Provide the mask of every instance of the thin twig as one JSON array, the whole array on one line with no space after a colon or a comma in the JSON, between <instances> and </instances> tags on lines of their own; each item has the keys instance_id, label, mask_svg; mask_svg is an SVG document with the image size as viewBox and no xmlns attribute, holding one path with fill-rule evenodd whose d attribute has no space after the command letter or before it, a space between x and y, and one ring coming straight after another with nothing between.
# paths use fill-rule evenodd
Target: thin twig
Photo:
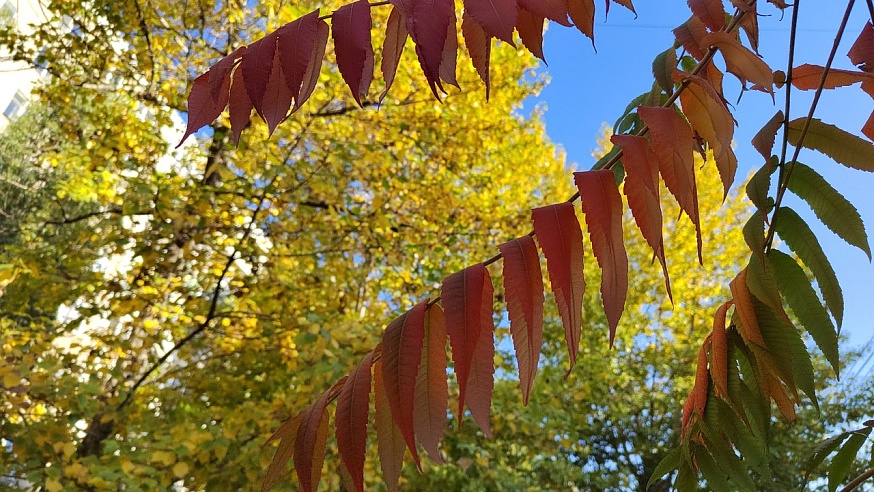
<instances>
[{"instance_id":1,"label":"thin twig","mask_svg":"<svg viewBox=\"0 0 874 492\"><path fill-rule=\"evenodd\" d=\"M867 470L858 476L850 482L847 486L843 488L840 492L850 492L857 488L867 480L874 476L874 467Z\"/></svg>"},{"instance_id":2,"label":"thin twig","mask_svg":"<svg viewBox=\"0 0 874 492\"><path fill-rule=\"evenodd\" d=\"M779 183L783 183L784 173L784 164L788 147L788 136L790 116L793 72L798 18L798 7L800 0L794 2L790 31L790 41L788 51L788 61L785 84L786 90L783 127L783 134L781 154L779 162L781 166L780 169L780 175Z\"/></svg>"},{"instance_id":3,"label":"thin twig","mask_svg":"<svg viewBox=\"0 0 874 492\"><path fill-rule=\"evenodd\" d=\"M825 66L818 86L802 129L791 160L788 164L784 163L786 169L784 178L778 185L773 215L769 227L765 245L766 252L770 250L773 242L780 206L788 188L788 183L802 147L818 103L823 91L830 70L847 25L855 0L849 0L841 23L835 38L834 43ZM789 138L785 134L783 138Z\"/></svg>"}]
</instances>

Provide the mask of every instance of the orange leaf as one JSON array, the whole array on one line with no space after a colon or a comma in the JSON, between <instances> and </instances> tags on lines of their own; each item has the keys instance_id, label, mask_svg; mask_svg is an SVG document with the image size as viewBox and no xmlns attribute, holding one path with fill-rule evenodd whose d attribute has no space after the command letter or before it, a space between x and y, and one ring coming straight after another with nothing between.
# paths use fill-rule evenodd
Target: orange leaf
<instances>
[{"instance_id":1,"label":"orange leaf","mask_svg":"<svg viewBox=\"0 0 874 492\"><path fill-rule=\"evenodd\" d=\"M677 70L674 74L675 80L692 80L686 90L682 92L680 98L683 110L695 131L707 141L712 150L724 189L723 200L727 197L728 192L734 181L738 164L737 159L731 147L734 131L734 120L721 98L708 81L698 76Z\"/></svg>"},{"instance_id":2,"label":"orange leaf","mask_svg":"<svg viewBox=\"0 0 874 492\"><path fill-rule=\"evenodd\" d=\"M401 432L392 419L390 405L383 383L382 360L378 359L373 365L374 390L375 398L375 422L378 451L383 478L387 488L391 492L398 490L398 481L402 471L404 454L406 446Z\"/></svg>"},{"instance_id":3,"label":"orange leaf","mask_svg":"<svg viewBox=\"0 0 874 492\"><path fill-rule=\"evenodd\" d=\"M669 276L666 264L662 229L663 223L663 217L660 207L658 169L658 159L650 147L648 142L645 138L631 135L612 135L611 142L623 148L623 162L626 173L626 178L623 191L627 198L628 204L636 223L642 234L661 264L664 273L667 293L673 303Z\"/></svg>"},{"instance_id":4,"label":"orange leaf","mask_svg":"<svg viewBox=\"0 0 874 492\"><path fill-rule=\"evenodd\" d=\"M281 439L262 483L261 492L268 492L276 483L279 479L281 474L285 471L286 465L292 457L298 430L303 416L303 412L296 415L282 424L272 436L267 440L265 444L269 443L277 439Z\"/></svg>"},{"instance_id":5,"label":"orange leaf","mask_svg":"<svg viewBox=\"0 0 874 492\"><path fill-rule=\"evenodd\" d=\"M390 323L384 332L382 342L383 380L393 419L400 429L416 463L420 467L415 441L413 414L415 391L424 334L425 312L427 301L423 301Z\"/></svg>"},{"instance_id":6,"label":"orange leaf","mask_svg":"<svg viewBox=\"0 0 874 492\"><path fill-rule=\"evenodd\" d=\"M251 116L253 105L247 94L242 70L238 67L233 73L230 92L229 111L229 116L232 132L232 137L235 144L239 144L239 139L243 130L249 123Z\"/></svg>"},{"instance_id":7,"label":"orange leaf","mask_svg":"<svg viewBox=\"0 0 874 492\"><path fill-rule=\"evenodd\" d=\"M740 20L740 26L746 34L752 50L758 53L759 41L759 34L757 4L749 5L746 0L732 0L732 4L742 11L747 13Z\"/></svg>"},{"instance_id":8,"label":"orange leaf","mask_svg":"<svg viewBox=\"0 0 874 492\"><path fill-rule=\"evenodd\" d=\"M333 36L337 66L344 80L349 87L356 102L361 106L361 99L367 95L373 76L374 55L371 43L371 19L370 4L365 0L359 0L353 3L344 5L333 13L331 31Z\"/></svg>"},{"instance_id":9,"label":"orange leaf","mask_svg":"<svg viewBox=\"0 0 874 492\"><path fill-rule=\"evenodd\" d=\"M447 333L449 338L456 376L459 386L459 404L458 417L460 422L463 416L463 410L469 386L474 394L472 399L483 397L486 389L482 380L485 361L476 360L486 349L479 346L487 344L481 340L492 338L492 306L493 286L484 265L480 263L451 275L444 280L441 293L446 322ZM467 405L480 427L488 428L488 410L491 393L489 388L489 402L477 401ZM493 360L490 356L487 362L493 373ZM488 404L484 415L481 408L484 403Z\"/></svg>"},{"instance_id":10,"label":"orange leaf","mask_svg":"<svg viewBox=\"0 0 874 492\"><path fill-rule=\"evenodd\" d=\"M360 364L349 377L338 395L335 416L335 434L339 455L354 484L356 490L360 492L364 490L364 464L366 448L367 427L371 386L371 369L373 353L369 352L364 358Z\"/></svg>"},{"instance_id":11,"label":"orange leaf","mask_svg":"<svg viewBox=\"0 0 874 492\"><path fill-rule=\"evenodd\" d=\"M795 406L789 398L783 385L775 378L766 374L765 376L768 381L768 390L770 394L782 415L792 423L796 418Z\"/></svg>"},{"instance_id":12,"label":"orange leaf","mask_svg":"<svg viewBox=\"0 0 874 492\"><path fill-rule=\"evenodd\" d=\"M775 141L776 134L785 119L782 111L778 111L759 131L752 140L752 144L757 151L762 155L766 162L769 162Z\"/></svg>"},{"instance_id":13,"label":"orange leaf","mask_svg":"<svg viewBox=\"0 0 874 492\"><path fill-rule=\"evenodd\" d=\"M209 72L196 77L188 98L188 118L186 132L178 144L177 148L192 134L204 126L210 123L220 116L229 100L230 78L229 74L222 83L218 101L214 100L210 91Z\"/></svg>"},{"instance_id":14,"label":"orange leaf","mask_svg":"<svg viewBox=\"0 0 874 492\"><path fill-rule=\"evenodd\" d=\"M520 383L524 405L528 403L541 352L543 332L543 311L544 299L542 277L538 252L532 236L524 236L498 246L503 258L503 270L505 294L509 313L510 327L518 364Z\"/></svg>"},{"instance_id":15,"label":"orange leaf","mask_svg":"<svg viewBox=\"0 0 874 492\"><path fill-rule=\"evenodd\" d=\"M579 31L589 38L592 42L594 47L594 23L595 9L594 0L568 0L568 12L571 19Z\"/></svg>"},{"instance_id":16,"label":"orange leaf","mask_svg":"<svg viewBox=\"0 0 874 492\"><path fill-rule=\"evenodd\" d=\"M685 438L687 431L688 426L691 421L691 419L695 401L694 390L694 386L693 389L689 394L683 406L682 412L681 427L681 436Z\"/></svg>"},{"instance_id":17,"label":"orange leaf","mask_svg":"<svg viewBox=\"0 0 874 492\"><path fill-rule=\"evenodd\" d=\"M543 49L543 39L544 17L533 13L519 6L517 29L524 46L537 58L544 60Z\"/></svg>"},{"instance_id":18,"label":"orange leaf","mask_svg":"<svg viewBox=\"0 0 874 492\"><path fill-rule=\"evenodd\" d=\"M618 4L626 8L632 12L636 14L636 12L631 0L612 0L613 2ZM606 5L606 11L609 12L609 7L610 5L609 0L605 0Z\"/></svg>"},{"instance_id":19,"label":"orange leaf","mask_svg":"<svg viewBox=\"0 0 874 492\"><path fill-rule=\"evenodd\" d=\"M437 305L431 305L425 315L424 336L425 345L423 349L417 378L413 410L415 434L424 448L436 463L443 464L443 459L439 450L439 441L445 432L448 401L448 394L446 368L446 331L443 310Z\"/></svg>"},{"instance_id":20,"label":"orange leaf","mask_svg":"<svg viewBox=\"0 0 874 492\"><path fill-rule=\"evenodd\" d=\"M874 29L871 22L867 22L859 36L847 54L853 64L866 71L871 71L874 67Z\"/></svg>"},{"instance_id":21,"label":"orange leaf","mask_svg":"<svg viewBox=\"0 0 874 492\"><path fill-rule=\"evenodd\" d=\"M516 0L463 0L464 10L464 17L468 16L480 26L488 38L494 37L514 46L513 33L517 18L517 7Z\"/></svg>"},{"instance_id":22,"label":"orange leaf","mask_svg":"<svg viewBox=\"0 0 874 492\"><path fill-rule=\"evenodd\" d=\"M720 305L715 314L711 336L712 343L711 348L712 359L711 364L711 372L714 382L717 396L724 397L728 395L728 349L726 333L726 317L728 308L734 304L731 300Z\"/></svg>"},{"instance_id":23,"label":"orange leaf","mask_svg":"<svg viewBox=\"0 0 874 492\"><path fill-rule=\"evenodd\" d=\"M562 321L569 354L570 365L567 375L573 369L579 348L582 319L582 302L586 284L583 273L583 244L581 230L572 204L568 202L537 208L532 211L532 217L537 240L546 258L549 278Z\"/></svg>"},{"instance_id":24,"label":"orange leaf","mask_svg":"<svg viewBox=\"0 0 874 492\"><path fill-rule=\"evenodd\" d=\"M692 395L694 399L693 408L700 418L703 419L706 405L709 388L709 379L707 351L712 338L708 336L703 343L698 354L695 382L692 391Z\"/></svg>"},{"instance_id":25,"label":"orange leaf","mask_svg":"<svg viewBox=\"0 0 874 492\"><path fill-rule=\"evenodd\" d=\"M695 16L699 18L711 31L719 31L725 27L725 12L722 4L722 0L687 0L687 3Z\"/></svg>"},{"instance_id":26,"label":"orange leaf","mask_svg":"<svg viewBox=\"0 0 874 492\"><path fill-rule=\"evenodd\" d=\"M329 390L322 394L314 404L302 412L301 422L297 432L294 448L293 460L301 490L305 492L313 492L318 489L323 464L328 430L328 418L326 418L325 410L332 392L342 386L345 382L345 376Z\"/></svg>"},{"instance_id":27,"label":"orange leaf","mask_svg":"<svg viewBox=\"0 0 874 492\"><path fill-rule=\"evenodd\" d=\"M391 10L387 21L385 38L383 45L382 58L380 67L386 87L379 97L380 104L387 94L393 83L408 34L402 14L396 7Z\"/></svg>"},{"instance_id":28,"label":"orange leaf","mask_svg":"<svg viewBox=\"0 0 874 492\"><path fill-rule=\"evenodd\" d=\"M741 324L739 328L742 336L747 343L754 343L762 348L766 348L760 330L755 312L752 295L748 290L746 278L747 272L745 267L730 283L730 288L734 302L735 308Z\"/></svg>"},{"instance_id":29,"label":"orange leaf","mask_svg":"<svg viewBox=\"0 0 874 492\"><path fill-rule=\"evenodd\" d=\"M465 11L462 17L462 34L473 65L486 87L486 99L489 99L490 89L490 77L489 70L490 60L491 38L475 20Z\"/></svg>"},{"instance_id":30,"label":"orange leaf","mask_svg":"<svg viewBox=\"0 0 874 492\"><path fill-rule=\"evenodd\" d=\"M862 133L871 140L874 141L874 112L872 112L862 129Z\"/></svg>"},{"instance_id":31,"label":"orange leaf","mask_svg":"<svg viewBox=\"0 0 874 492\"><path fill-rule=\"evenodd\" d=\"M623 240L622 223L623 204L613 172L608 169L574 173L575 183L578 188L593 252L602 271L601 282L601 293L610 332L610 346L612 347L619 320L624 310L628 287L628 261Z\"/></svg>"},{"instance_id":32,"label":"orange leaf","mask_svg":"<svg viewBox=\"0 0 874 492\"><path fill-rule=\"evenodd\" d=\"M673 30L677 41L691 55L698 60L703 59L709 47L703 42L707 34L706 28L702 21L694 15L687 21Z\"/></svg>"},{"instance_id":33,"label":"orange leaf","mask_svg":"<svg viewBox=\"0 0 874 492\"><path fill-rule=\"evenodd\" d=\"M313 45L313 53L309 60L309 64L303 80L303 84L299 95L296 99L292 113L297 111L310 97L318 81L325 52L329 35L329 26L325 21L320 20L317 26L316 39Z\"/></svg>"},{"instance_id":34,"label":"orange leaf","mask_svg":"<svg viewBox=\"0 0 874 492\"><path fill-rule=\"evenodd\" d=\"M739 78L744 85L748 81L761 87L767 92L773 95L773 72L763 60L745 46L741 45L737 38L725 32L711 32L704 38L703 43L707 46L714 46L719 49L725 59L727 70Z\"/></svg>"},{"instance_id":35,"label":"orange leaf","mask_svg":"<svg viewBox=\"0 0 874 492\"><path fill-rule=\"evenodd\" d=\"M821 65L803 64L793 69L791 82L793 86L801 90L814 90L818 88L822 80L822 76L824 69ZM874 79L874 74L866 72L842 70L831 68L826 77L824 88L829 89L851 85L862 81Z\"/></svg>"},{"instance_id":36,"label":"orange leaf","mask_svg":"<svg viewBox=\"0 0 874 492\"><path fill-rule=\"evenodd\" d=\"M696 229L699 262L703 264L702 243L695 176L694 162L691 145L693 137L692 130L683 118L673 108L646 107L641 105L637 110L643 121L650 129L652 136L652 147L659 161L659 170L667 188L676 199L681 208L690 218Z\"/></svg>"}]
</instances>

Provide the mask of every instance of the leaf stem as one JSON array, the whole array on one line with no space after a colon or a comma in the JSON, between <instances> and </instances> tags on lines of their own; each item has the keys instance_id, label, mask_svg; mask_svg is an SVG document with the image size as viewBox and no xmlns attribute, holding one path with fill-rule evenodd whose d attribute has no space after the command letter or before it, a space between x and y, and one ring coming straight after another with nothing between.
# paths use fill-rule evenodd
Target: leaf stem
<instances>
[{"instance_id":1,"label":"leaf stem","mask_svg":"<svg viewBox=\"0 0 874 492\"><path fill-rule=\"evenodd\" d=\"M790 32L790 39L788 51L788 60L785 85L786 89L783 128L783 134L781 154L779 162L781 164L780 169L780 178L778 182L782 183L784 176L784 169L782 165L785 161L788 145L788 136L790 117L792 88L793 72L796 43L797 27L799 6L800 0L794 1Z\"/></svg>"},{"instance_id":2,"label":"leaf stem","mask_svg":"<svg viewBox=\"0 0 874 492\"><path fill-rule=\"evenodd\" d=\"M847 486L843 488L840 492L850 492L854 490L864 483L867 480L874 476L874 467L868 469L864 472L851 481Z\"/></svg>"}]
</instances>

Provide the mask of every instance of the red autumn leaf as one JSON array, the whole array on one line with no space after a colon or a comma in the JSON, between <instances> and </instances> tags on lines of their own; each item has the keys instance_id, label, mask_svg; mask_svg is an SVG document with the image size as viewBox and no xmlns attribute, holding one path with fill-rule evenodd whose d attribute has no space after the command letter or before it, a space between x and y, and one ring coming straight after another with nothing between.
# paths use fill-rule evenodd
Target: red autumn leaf
<instances>
[{"instance_id":1,"label":"red autumn leaf","mask_svg":"<svg viewBox=\"0 0 874 492\"><path fill-rule=\"evenodd\" d=\"M847 54L853 64L859 67L866 72L874 69L874 27L871 22L867 22L862 31Z\"/></svg>"},{"instance_id":2,"label":"red autumn leaf","mask_svg":"<svg viewBox=\"0 0 874 492\"><path fill-rule=\"evenodd\" d=\"M711 337L708 335L701 347L698 355L695 382L692 391L692 395L694 400L693 407L694 411L698 414L699 418L703 419L706 406L709 383L707 348L711 341Z\"/></svg>"},{"instance_id":3,"label":"red autumn leaf","mask_svg":"<svg viewBox=\"0 0 874 492\"><path fill-rule=\"evenodd\" d=\"M822 81L822 75L825 67L809 64L803 64L793 69L791 82L793 86L801 90L813 90L817 89ZM824 89L833 89L839 87L848 86L860 82L874 79L874 74L860 71L850 71L831 68L829 71L824 84Z\"/></svg>"},{"instance_id":4,"label":"red autumn leaf","mask_svg":"<svg viewBox=\"0 0 874 492\"><path fill-rule=\"evenodd\" d=\"M392 419L390 405L383 383L382 359L373 363L373 369L375 404L375 422L378 453L384 482L389 492L398 491L398 481L402 471L404 454L406 447L403 436L400 430Z\"/></svg>"},{"instance_id":5,"label":"red autumn leaf","mask_svg":"<svg viewBox=\"0 0 874 492\"><path fill-rule=\"evenodd\" d=\"M703 264L702 243L695 176L694 162L691 145L692 141L692 130L683 118L672 108L646 107L640 106L638 112L643 121L649 128L652 135L652 147L659 161L659 169L665 184L682 209L690 218L696 228L699 262Z\"/></svg>"},{"instance_id":6,"label":"red autumn leaf","mask_svg":"<svg viewBox=\"0 0 874 492\"><path fill-rule=\"evenodd\" d=\"M504 286L512 337L518 365L520 384L524 405L528 403L541 352L543 333L543 309L544 301L542 277L539 257L535 242L531 236L524 236L498 246L503 259Z\"/></svg>"},{"instance_id":7,"label":"red autumn leaf","mask_svg":"<svg viewBox=\"0 0 874 492\"><path fill-rule=\"evenodd\" d=\"M416 52L424 74L434 95L439 98L438 89L442 90L440 67L444 57L444 49L450 24L455 14L454 2L450 0L391 0L392 4L399 9L406 22L407 30L416 46Z\"/></svg>"},{"instance_id":8,"label":"red autumn leaf","mask_svg":"<svg viewBox=\"0 0 874 492\"><path fill-rule=\"evenodd\" d=\"M234 67L236 61L241 58L246 49L246 46L242 46L223 58L218 62L211 66L208 72L210 88L210 94L215 102L220 102L224 92L223 87L226 80L230 75Z\"/></svg>"},{"instance_id":9,"label":"red autumn leaf","mask_svg":"<svg viewBox=\"0 0 874 492\"><path fill-rule=\"evenodd\" d=\"M703 59L709 47L703 42L707 34L706 28L701 20L697 16L693 16L687 21L673 30L677 41L691 55L698 60Z\"/></svg>"},{"instance_id":10,"label":"red autumn leaf","mask_svg":"<svg viewBox=\"0 0 874 492\"><path fill-rule=\"evenodd\" d=\"M238 144L241 133L250 121L253 105L247 94L243 72L239 67L233 72L232 79L232 83L230 91L229 112L229 117L232 131L233 143Z\"/></svg>"},{"instance_id":11,"label":"red autumn leaf","mask_svg":"<svg viewBox=\"0 0 874 492\"><path fill-rule=\"evenodd\" d=\"M453 274L445 279L442 286L441 294L446 323L446 328L451 348L454 369L459 386L459 402L458 417L461 422L469 386L477 385L472 389L476 392L481 392L482 380L472 381L472 376L481 377L483 361L475 361L480 351L481 339L492 338L492 284L484 265L480 263ZM479 425L483 428L481 406L483 401L475 401L472 406L469 402L468 407ZM493 367L493 361L489 357L488 364ZM475 394L472 400L484 395Z\"/></svg>"},{"instance_id":12,"label":"red autumn leaf","mask_svg":"<svg viewBox=\"0 0 874 492\"><path fill-rule=\"evenodd\" d=\"M425 315L424 344L416 382L414 404L414 427L416 436L423 447L437 464L443 464L443 459L439 450L439 442L445 432L447 419L448 393L446 370L446 332L444 314L439 305L431 305Z\"/></svg>"},{"instance_id":13,"label":"red autumn leaf","mask_svg":"<svg viewBox=\"0 0 874 492\"><path fill-rule=\"evenodd\" d=\"M694 386L684 404L682 411L681 428L681 436L685 437L687 433L687 429L689 424L691 420L693 407L695 399L694 394Z\"/></svg>"},{"instance_id":14,"label":"red autumn leaf","mask_svg":"<svg viewBox=\"0 0 874 492\"><path fill-rule=\"evenodd\" d=\"M862 129L862 133L871 140L874 141L874 112L872 112Z\"/></svg>"},{"instance_id":15,"label":"red autumn leaf","mask_svg":"<svg viewBox=\"0 0 874 492\"><path fill-rule=\"evenodd\" d=\"M613 2L618 4L626 8L632 12L636 14L636 12L631 0L613 0ZM605 0L606 6L606 12L609 13L610 0Z\"/></svg>"},{"instance_id":16,"label":"red autumn leaf","mask_svg":"<svg viewBox=\"0 0 874 492\"><path fill-rule=\"evenodd\" d=\"M592 42L594 47L594 25L595 7L594 0L568 0L568 13L571 19L579 31L589 38Z\"/></svg>"},{"instance_id":17,"label":"red autumn leaf","mask_svg":"<svg viewBox=\"0 0 874 492\"><path fill-rule=\"evenodd\" d=\"M698 18L712 31L719 31L725 27L725 12L722 4L722 0L687 0L687 3L694 15Z\"/></svg>"},{"instance_id":18,"label":"red autumn leaf","mask_svg":"<svg viewBox=\"0 0 874 492\"><path fill-rule=\"evenodd\" d=\"M394 420L400 429L416 463L420 466L415 441L413 414L415 389L420 361L424 334L425 312L427 300L418 304L389 324L382 337L383 381Z\"/></svg>"},{"instance_id":19,"label":"red autumn leaf","mask_svg":"<svg viewBox=\"0 0 874 492\"><path fill-rule=\"evenodd\" d=\"M758 53L759 41L759 33L757 8L758 4L749 5L745 0L731 0L732 4L741 11L745 13L741 19L739 24L747 36L751 47L754 52Z\"/></svg>"},{"instance_id":20,"label":"red autumn leaf","mask_svg":"<svg viewBox=\"0 0 874 492\"><path fill-rule=\"evenodd\" d=\"M568 21L569 0L518 0L519 7L540 17L546 18L566 27L573 25Z\"/></svg>"},{"instance_id":21,"label":"red autumn leaf","mask_svg":"<svg viewBox=\"0 0 874 492\"><path fill-rule=\"evenodd\" d=\"M310 97L318 81L326 48L329 35L329 25L324 21L320 20L317 27L316 35L316 39L313 46L313 53L310 58L306 73L304 77L301 89L298 97L296 98L294 108L291 112L296 112Z\"/></svg>"},{"instance_id":22,"label":"red autumn leaf","mask_svg":"<svg viewBox=\"0 0 874 492\"><path fill-rule=\"evenodd\" d=\"M711 334L711 373L714 381L715 389L717 396L724 397L728 396L728 347L726 333L726 317L728 308L733 305L732 300L722 304L717 310L714 317L713 328Z\"/></svg>"},{"instance_id":23,"label":"red autumn leaf","mask_svg":"<svg viewBox=\"0 0 874 492\"><path fill-rule=\"evenodd\" d=\"M776 134L784 120L783 111L778 111L762 128L753 138L751 142L753 146L763 157L768 162L775 142Z\"/></svg>"},{"instance_id":24,"label":"red autumn leaf","mask_svg":"<svg viewBox=\"0 0 874 492\"><path fill-rule=\"evenodd\" d=\"M177 148L182 145L187 138L202 127L210 123L220 116L225 107L228 103L229 96L230 78L229 74L224 80L218 101L213 100L209 88L209 72L201 75L195 79L194 83L188 97L188 118L186 131L184 135L177 146Z\"/></svg>"},{"instance_id":25,"label":"red autumn leaf","mask_svg":"<svg viewBox=\"0 0 874 492\"><path fill-rule=\"evenodd\" d=\"M773 72L763 60L739 42L737 38L728 33L720 31L709 33L702 42L707 46L713 46L719 49L725 60L727 70L739 78L743 85L748 81L763 88L765 92L773 95Z\"/></svg>"},{"instance_id":26,"label":"red autumn leaf","mask_svg":"<svg viewBox=\"0 0 874 492\"><path fill-rule=\"evenodd\" d=\"M380 68L382 73L385 86L384 90L379 97L380 104L387 94L393 83L408 34L404 20L399 10L394 6L389 15L386 26L386 33L383 44L382 57Z\"/></svg>"},{"instance_id":27,"label":"red autumn leaf","mask_svg":"<svg viewBox=\"0 0 874 492\"><path fill-rule=\"evenodd\" d=\"M281 67L285 78L286 84L295 100L299 98L300 91L310 64L319 24L319 10L317 9L285 25L279 31L279 38L277 43Z\"/></svg>"},{"instance_id":28,"label":"red autumn leaf","mask_svg":"<svg viewBox=\"0 0 874 492\"><path fill-rule=\"evenodd\" d=\"M739 331L747 343L753 343L765 349L765 343L760 330L754 307L752 295L748 289L746 276L748 271L744 268L730 283L730 288L732 295L736 312L740 320L740 324Z\"/></svg>"},{"instance_id":29,"label":"red autumn leaf","mask_svg":"<svg viewBox=\"0 0 874 492\"><path fill-rule=\"evenodd\" d=\"M257 113L263 117L264 111L264 98L274 65L275 54L278 36L276 31L251 44L243 55L242 60L238 69L243 71L243 79L247 89L247 94Z\"/></svg>"},{"instance_id":30,"label":"red autumn leaf","mask_svg":"<svg viewBox=\"0 0 874 492\"><path fill-rule=\"evenodd\" d=\"M608 169L574 173L574 180L580 194L581 202L594 255L602 271L601 284L601 294L610 332L610 346L612 347L619 320L624 310L628 288L628 261L623 239L622 224L623 205L613 172Z\"/></svg>"},{"instance_id":31,"label":"red autumn leaf","mask_svg":"<svg viewBox=\"0 0 874 492\"><path fill-rule=\"evenodd\" d=\"M788 421L793 422L796 418L796 414L794 405L788 396L785 389L779 380L765 373L764 377L767 378L768 386L768 391L781 413Z\"/></svg>"},{"instance_id":32,"label":"red autumn leaf","mask_svg":"<svg viewBox=\"0 0 874 492\"><path fill-rule=\"evenodd\" d=\"M669 297L673 303L669 276L666 264L662 229L663 223L663 217L660 207L658 171L658 159L650 147L646 138L632 135L613 135L610 142L623 148L623 162L626 173L626 177L623 191L627 198L628 204L637 225L662 267L665 278L666 288Z\"/></svg>"},{"instance_id":33,"label":"red autumn leaf","mask_svg":"<svg viewBox=\"0 0 874 492\"><path fill-rule=\"evenodd\" d=\"M458 41L456 27L457 17L453 8L451 20L447 27L447 34L442 57L439 69L439 76L441 80L457 88L460 88L457 80L456 73L458 46Z\"/></svg>"},{"instance_id":34,"label":"red autumn leaf","mask_svg":"<svg viewBox=\"0 0 874 492\"><path fill-rule=\"evenodd\" d=\"M738 165L737 159L732 149L732 143L735 122L720 96L705 79L682 71L676 70L674 74L675 81L692 80L686 90L682 92L680 98L684 113L697 133L707 141L712 150L724 189L724 199L728 192L734 181Z\"/></svg>"},{"instance_id":35,"label":"red autumn leaf","mask_svg":"<svg viewBox=\"0 0 874 492\"><path fill-rule=\"evenodd\" d=\"M331 28L338 68L344 80L349 87L356 102L360 105L362 98L366 96L372 80L374 57L371 41L371 19L370 4L365 0L359 0L353 3L342 6L333 13Z\"/></svg>"},{"instance_id":36,"label":"red autumn leaf","mask_svg":"<svg viewBox=\"0 0 874 492\"><path fill-rule=\"evenodd\" d=\"M261 492L268 492L277 482L282 474L285 473L286 465L292 457L298 430L303 416L303 411L285 422L280 427L265 443L269 443L277 439L281 439L262 483Z\"/></svg>"},{"instance_id":37,"label":"red autumn leaf","mask_svg":"<svg viewBox=\"0 0 874 492\"><path fill-rule=\"evenodd\" d=\"M462 33L473 65L486 87L486 99L488 99L490 92L490 78L489 71L491 42L491 38L475 20L465 11L462 18Z\"/></svg>"},{"instance_id":38,"label":"red autumn leaf","mask_svg":"<svg viewBox=\"0 0 874 492\"><path fill-rule=\"evenodd\" d=\"M726 102L723 93L723 82L724 74L718 69L714 63L708 63L699 75L709 82L724 103Z\"/></svg>"},{"instance_id":39,"label":"red autumn leaf","mask_svg":"<svg viewBox=\"0 0 874 492\"><path fill-rule=\"evenodd\" d=\"M536 238L546 258L550 284L556 300L564 329L570 364L567 375L573 369L579 348L582 319L582 302L586 284L583 273L583 240L581 230L572 204L566 202L558 204L537 208L532 211L532 216Z\"/></svg>"},{"instance_id":40,"label":"red autumn leaf","mask_svg":"<svg viewBox=\"0 0 874 492\"><path fill-rule=\"evenodd\" d=\"M481 311L480 315L482 326L474 352L467 387L467 398L466 403L474 420L486 436L491 438L490 421L491 402L493 393L495 368L494 361L495 350L493 312L493 286L488 271L485 269L484 284L481 296Z\"/></svg>"},{"instance_id":41,"label":"red autumn leaf","mask_svg":"<svg viewBox=\"0 0 874 492\"><path fill-rule=\"evenodd\" d=\"M267 85L264 92L262 116L268 126L269 134L271 135L280 122L285 119L291 106L292 98L292 92L286 83L280 61L278 49L274 53L274 65L269 77Z\"/></svg>"},{"instance_id":42,"label":"red autumn leaf","mask_svg":"<svg viewBox=\"0 0 874 492\"><path fill-rule=\"evenodd\" d=\"M521 40L524 46L536 57L545 61L543 50L543 39L544 17L533 13L519 6L517 28Z\"/></svg>"},{"instance_id":43,"label":"red autumn leaf","mask_svg":"<svg viewBox=\"0 0 874 492\"><path fill-rule=\"evenodd\" d=\"M369 352L364 358L357 368L352 372L338 395L335 416L335 435L337 442L337 447L343 464L348 472L357 491L362 492L364 488L364 465L366 449L367 425L369 418L369 402L371 387L371 370L373 353Z\"/></svg>"},{"instance_id":44,"label":"red autumn leaf","mask_svg":"<svg viewBox=\"0 0 874 492\"><path fill-rule=\"evenodd\" d=\"M464 16L470 16L482 29L488 37L495 37L514 46L513 32L517 17L517 7L516 0L463 0L464 10Z\"/></svg>"},{"instance_id":45,"label":"red autumn leaf","mask_svg":"<svg viewBox=\"0 0 874 492\"><path fill-rule=\"evenodd\" d=\"M328 419L325 412L331 393L342 386L347 378L344 377L325 393L312 405L302 412L301 422L297 432L294 449L293 460L301 490L305 492L313 492L318 489L323 464L328 430Z\"/></svg>"}]
</instances>

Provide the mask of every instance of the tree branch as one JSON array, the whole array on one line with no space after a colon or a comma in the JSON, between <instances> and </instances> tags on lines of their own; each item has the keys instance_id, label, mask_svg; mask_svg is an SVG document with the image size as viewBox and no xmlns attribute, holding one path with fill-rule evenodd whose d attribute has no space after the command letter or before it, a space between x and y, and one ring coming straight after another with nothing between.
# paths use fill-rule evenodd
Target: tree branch
<instances>
[{"instance_id":1,"label":"tree branch","mask_svg":"<svg viewBox=\"0 0 874 492\"><path fill-rule=\"evenodd\" d=\"M858 476L850 482L847 486L843 488L840 492L850 492L857 488L867 480L874 476L874 467L867 470Z\"/></svg>"}]
</instances>

